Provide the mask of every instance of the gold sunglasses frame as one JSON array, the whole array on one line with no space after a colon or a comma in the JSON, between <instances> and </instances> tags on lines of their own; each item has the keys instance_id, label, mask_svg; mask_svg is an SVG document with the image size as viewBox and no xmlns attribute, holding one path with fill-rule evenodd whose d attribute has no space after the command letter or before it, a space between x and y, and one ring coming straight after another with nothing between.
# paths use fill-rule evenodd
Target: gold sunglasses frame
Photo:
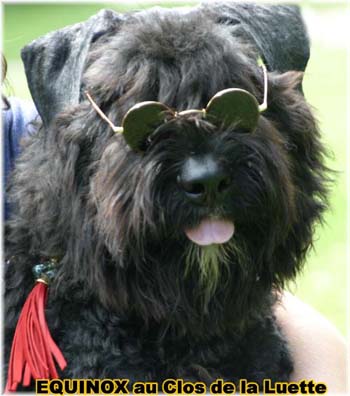
<instances>
[{"instance_id":1,"label":"gold sunglasses frame","mask_svg":"<svg viewBox=\"0 0 350 396\"><path fill-rule=\"evenodd\" d=\"M264 76L264 92L263 103L259 105L257 99L249 92L245 90L237 88L230 88L220 91L211 98L205 109L200 110L196 109L191 109L177 112L160 102L154 101L145 101L136 104L129 109L123 118L122 122L122 126L117 126L109 119L92 98L88 91L85 91L86 96L93 107L102 119L108 123L112 130L116 133L123 133L126 141L131 148L137 151L142 151L141 147L143 142L158 126L167 121L170 116L175 117L193 113L201 113L205 117L212 119L218 119L226 124L238 123L242 127L252 133L256 128L258 120L260 114L267 109L268 78L266 67L261 58L258 58L258 65L262 68Z\"/></svg>"}]
</instances>

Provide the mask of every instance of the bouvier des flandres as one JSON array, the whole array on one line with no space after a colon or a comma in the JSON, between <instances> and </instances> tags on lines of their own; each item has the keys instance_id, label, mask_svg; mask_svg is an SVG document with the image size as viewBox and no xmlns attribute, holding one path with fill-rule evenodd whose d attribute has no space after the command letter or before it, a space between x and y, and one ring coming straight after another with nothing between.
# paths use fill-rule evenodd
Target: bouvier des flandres
<instances>
[{"instance_id":1,"label":"bouvier des flandres","mask_svg":"<svg viewBox=\"0 0 350 396\"><path fill-rule=\"evenodd\" d=\"M155 9L122 16L106 10L89 22L54 33L25 48L22 55L26 65L31 90L44 124L28 141L14 173L11 194L13 216L8 225L6 292L6 362L20 310L34 284L32 268L56 258L55 272L49 290L46 311L48 326L68 365L59 375L63 378L127 378L131 381L154 381L160 383L169 377L208 383L218 378L236 382L241 378L261 383L265 377L275 381L287 381L294 367L286 342L275 322L272 309L281 288L299 272L313 237L313 228L326 206L326 170L323 163L324 154L315 120L302 92L301 82L308 55L308 43L298 9L289 6L208 5L178 11Z\"/></svg>"}]
</instances>

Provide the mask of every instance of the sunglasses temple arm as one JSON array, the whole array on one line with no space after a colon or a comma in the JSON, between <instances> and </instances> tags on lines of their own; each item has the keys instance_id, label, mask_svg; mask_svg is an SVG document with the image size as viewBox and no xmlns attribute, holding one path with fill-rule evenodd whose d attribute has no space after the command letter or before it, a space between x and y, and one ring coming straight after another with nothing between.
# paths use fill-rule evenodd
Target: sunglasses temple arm
<instances>
[{"instance_id":1,"label":"sunglasses temple arm","mask_svg":"<svg viewBox=\"0 0 350 396\"><path fill-rule=\"evenodd\" d=\"M261 68L262 67L264 78L264 95L263 102L260 106L259 104L259 111L262 112L266 110L267 108L267 99L268 85L267 70L265 65L262 59L260 57L258 60L258 64Z\"/></svg>"},{"instance_id":2,"label":"sunglasses temple arm","mask_svg":"<svg viewBox=\"0 0 350 396\"><path fill-rule=\"evenodd\" d=\"M123 127L119 127L115 126L112 122L103 112L98 106L95 102L90 95L88 91L85 91L85 95L86 95L89 101L95 110L100 116L102 119L108 123L114 132L121 133L123 132Z\"/></svg>"}]
</instances>

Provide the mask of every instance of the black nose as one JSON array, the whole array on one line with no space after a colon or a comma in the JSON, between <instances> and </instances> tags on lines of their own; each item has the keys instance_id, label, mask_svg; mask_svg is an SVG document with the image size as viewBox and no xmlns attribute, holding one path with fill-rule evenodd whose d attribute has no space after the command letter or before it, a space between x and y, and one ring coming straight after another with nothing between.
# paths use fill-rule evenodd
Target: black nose
<instances>
[{"instance_id":1,"label":"black nose","mask_svg":"<svg viewBox=\"0 0 350 396\"><path fill-rule=\"evenodd\" d=\"M178 178L179 184L184 191L187 197L193 202L209 204L215 204L224 196L230 186L230 179L216 160L210 155L203 156L194 158L194 157L189 158L184 164L181 173Z\"/></svg>"}]
</instances>

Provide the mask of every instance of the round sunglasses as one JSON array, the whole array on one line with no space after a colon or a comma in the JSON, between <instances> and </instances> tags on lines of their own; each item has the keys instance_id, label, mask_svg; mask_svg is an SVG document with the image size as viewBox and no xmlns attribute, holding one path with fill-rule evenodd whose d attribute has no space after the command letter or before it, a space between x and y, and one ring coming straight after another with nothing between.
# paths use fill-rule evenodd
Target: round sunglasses
<instances>
[{"instance_id":1,"label":"round sunglasses","mask_svg":"<svg viewBox=\"0 0 350 396\"><path fill-rule=\"evenodd\" d=\"M235 125L249 132L255 132L260 114L267 109L267 93L268 87L267 70L261 58L259 58L258 65L262 68L264 76L264 94L263 103L259 105L257 99L249 92L243 89L235 88L229 88L218 92L212 97L205 108L201 110L192 109L179 112L175 111L161 102L153 101L145 101L136 104L129 109L123 118L122 122L122 126L115 126L111 120L105 115L92 98L88 91L84 92L93 107L103 120L107 122L114 132L123 134L126 142L134 151L144 151L145 143L150 135L161 125L170 120L179 116L192 113L197 113L215 124L218 121L225 126Z\"/></svg>"}]
</instances>

